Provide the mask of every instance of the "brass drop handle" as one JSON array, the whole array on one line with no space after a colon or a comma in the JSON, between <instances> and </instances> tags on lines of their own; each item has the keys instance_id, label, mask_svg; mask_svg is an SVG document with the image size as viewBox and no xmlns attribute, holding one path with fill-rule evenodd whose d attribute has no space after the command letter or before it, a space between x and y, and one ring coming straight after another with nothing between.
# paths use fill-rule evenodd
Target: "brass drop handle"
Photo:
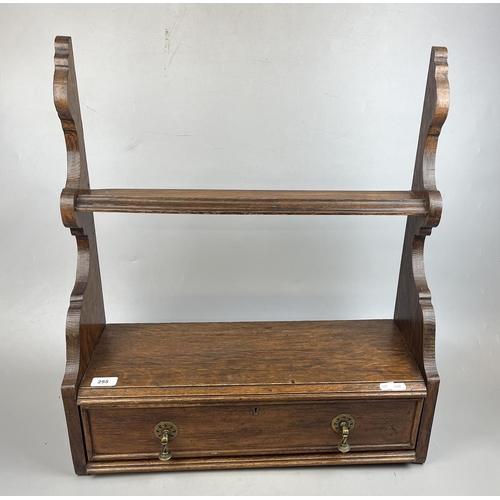
<instances>
[{"instance_id":1,"label":"brass drop handle","mask_svg":"<svg viewBox=\"0 0 500 500\"><path fill-rule=\"evenodd\" d=\"M172 453L168 450L168 437L170 432L168 429L164 429L162 435L161 442L162 446L162 450L159 454L159 459L163 461L167 461L168 460L172 457Z\"/></svg>"},{"instance_id":2,"label":"brass drop handle","mask_svg":"<svg viewBox=\"0 0 500 500\"><path fill-rule=\"evenodd\" d=\"M351 430L355 427L355 421L351 415L347 414L340 414L332 420L332 424L331 425L333 430L338 433L341 434L342 438L338 448L342 453L346 453L350 450L350 446L347 441Z\"/></svg>"},{"instance_id":3,"label":"brass drop handle","mask_svg":"<svg viewBox=\"0 0 500 500\"><path fill-rule=\"evenodd\" d=\"M349 430L346 422L341 422L342 434L342 438L341 442L338 447L338 448L342 453L346 453L350 450L350 446L347 442L347 441L349 434Z\"/></svg>"},{"instance_id":4,"label":"brass drop handle","mask_svg":"<svg viewBox=\"0 0 500 500\"><path fill-rule=\"evenodd\" d=\"M177 425L172 422L160 422L155 426L154 431L155 435L161 440L162 449L158 456L161 461L169 461L172 457L172 453L168 448L169 440L173 440L177 436L179 431Z\"/></svg>"}]
</instances>

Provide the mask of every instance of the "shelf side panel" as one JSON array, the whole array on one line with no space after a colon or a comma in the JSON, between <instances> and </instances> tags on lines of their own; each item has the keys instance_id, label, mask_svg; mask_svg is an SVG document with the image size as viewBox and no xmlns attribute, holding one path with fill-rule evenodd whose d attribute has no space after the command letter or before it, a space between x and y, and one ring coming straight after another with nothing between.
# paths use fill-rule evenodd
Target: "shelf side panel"
<instances>
[{"instance_id":1,"label":"shelf side panel","mask_svg":"<svg viewBox=\"0 0 500 500\"><path fill-rule=\"evenodd\" d=\"M408 217L404 240L394 318L408 346L426 381L428 395L425 400L416 451L417 461L422 463L426 459L439 384L439 379L435 359L435 316L425 275L423 254L425 239L440 222L442 207L441 193L436 189L435 174L435 161L438 139L449 110L449 87L448 78L447 49L443 47L432 47L431 55L413 178L412 191L427 200L427 216Z\"/></svg>"},{"instance_id":2,"label":"shelf side panel","mask_svg":"<svg viewBox=\"0 0 500 500\"><path fill-rule=\"evenodd\" d=\"M93 213L76 213L75 203L78 192L88 192L90 188L78 94L71 38L59 36L55 39L54 103L63 128L67 152L67 181L61 195L61 214L64 225L69 228L77 243L77 265L75 285L71 294L66 324L66 368L61 390L66 416L71 449L76 474L86 474L86 456L79 410L76 402L78 387L105 325L105 317Z\"/></svg>"}]
</instances>

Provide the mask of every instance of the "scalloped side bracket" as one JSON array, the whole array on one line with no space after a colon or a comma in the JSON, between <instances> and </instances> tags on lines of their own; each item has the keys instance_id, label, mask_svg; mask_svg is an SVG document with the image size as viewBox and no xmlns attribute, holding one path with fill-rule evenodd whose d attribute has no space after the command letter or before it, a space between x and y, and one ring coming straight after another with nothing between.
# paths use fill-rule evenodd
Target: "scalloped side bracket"
<instances>
[{"instance_id":1,"label":"scalloped side bracket","mask_svg":"<svg viewBox=\"0 0 500 500\"><path fill-rule=\"evenodd\" d=\"M435 161L438 139L449 110L449 87L448 78L447 49L443 47L432 47L431 55L413 178L412 191L420 195L424 195L427 201L427 216L408 216L404 240L395 308L394 319L426 381L427 395L424 404L416 447L416 457L418 462L422 463L426 460L439 385L439 379L435 359L435 316L425 275L423 254L425 239L440 222L442 210L442 200L435 181Z\"/></svg>"},{"instance_id":2,"label":"scalloped side bracket","mask_svg":"<svg viewBox=\"0 0 500 500\"><path fill-rule=\"evenodd\" d=\"M105 315L94 221L93 214L76 212L75 201L78 194L88 192L90 188L86 156L71 38L58 36L55 41L54 103L60 119L65 139L67 154L67 182L61 194L61 214L64 225L70 229L77 241L77 264L75 285L71 294L66 323L66 365L61 391L67 422L74 467L77 474L86 474L86 455L80 414L77 404L77 389L95 347L105 326Z\"/></svg>"}]
</instances>

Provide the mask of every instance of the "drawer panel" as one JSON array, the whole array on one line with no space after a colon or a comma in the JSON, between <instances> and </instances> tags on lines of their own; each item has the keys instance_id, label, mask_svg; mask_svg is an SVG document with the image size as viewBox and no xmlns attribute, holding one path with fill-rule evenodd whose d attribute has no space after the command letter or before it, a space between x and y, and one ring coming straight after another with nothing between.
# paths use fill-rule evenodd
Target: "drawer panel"
<instances>
[{"instance_id":1,"label":"drawer panel","mask_svg":"<svg viewBox=\"0 0 500 500\"><path fill-rule=\"evenodd\" d=\"M350 433L348 441L353 451L380 450L401 450L414 448L422 404L422 399L392 399L388 400L273 404L244 404L140 408L92 407L82 410L88 456L90 461L125 459L156 459L161 449L161 443L154 433L154 426L162 421L171 421L179 427L178 435L169 442L169 449L174 457L232 456L293 453L339 452L337 447L342 437L331 428L332 420L339 414L348 413L355 419L355 426Z\"/></svg>"}]
</instances>

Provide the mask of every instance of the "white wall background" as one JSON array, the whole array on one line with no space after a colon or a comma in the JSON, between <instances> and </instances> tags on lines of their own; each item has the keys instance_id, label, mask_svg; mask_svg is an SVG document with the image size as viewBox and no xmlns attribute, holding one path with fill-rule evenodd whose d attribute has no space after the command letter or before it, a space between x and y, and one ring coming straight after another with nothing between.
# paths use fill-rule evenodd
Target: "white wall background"
<instances>
[{"instance_id":1,"label":"white wall background","mask_svg":"<svg viewBox=\"0 0 500 500\"><path fill-rule=\"evenodd\" d=\"M321 4L311 5L170 4L4 5L0 5L0 139L2 256L0 384L1 494L160 494L374 494L499 493L500 328L499 185L500 5ZM73 40L92 187L146 187L274 189L409 189L431 45L445 45L449 50L451 109L437 150L437 183L445 201L442 222L426 243L426 269L437 317L437 359L442 381L428 461L424 466L391 466L139 475L74 478L59 391L64 365L64 324L76 263L75 242L59 220L59 194L65 182L65 146L60 124L52 102L53 40L56 35L71 35ZM184 216L95 215L108 322L361 318L392 316L405 220L391 217Z\"/></svg>"}]
</instances>

